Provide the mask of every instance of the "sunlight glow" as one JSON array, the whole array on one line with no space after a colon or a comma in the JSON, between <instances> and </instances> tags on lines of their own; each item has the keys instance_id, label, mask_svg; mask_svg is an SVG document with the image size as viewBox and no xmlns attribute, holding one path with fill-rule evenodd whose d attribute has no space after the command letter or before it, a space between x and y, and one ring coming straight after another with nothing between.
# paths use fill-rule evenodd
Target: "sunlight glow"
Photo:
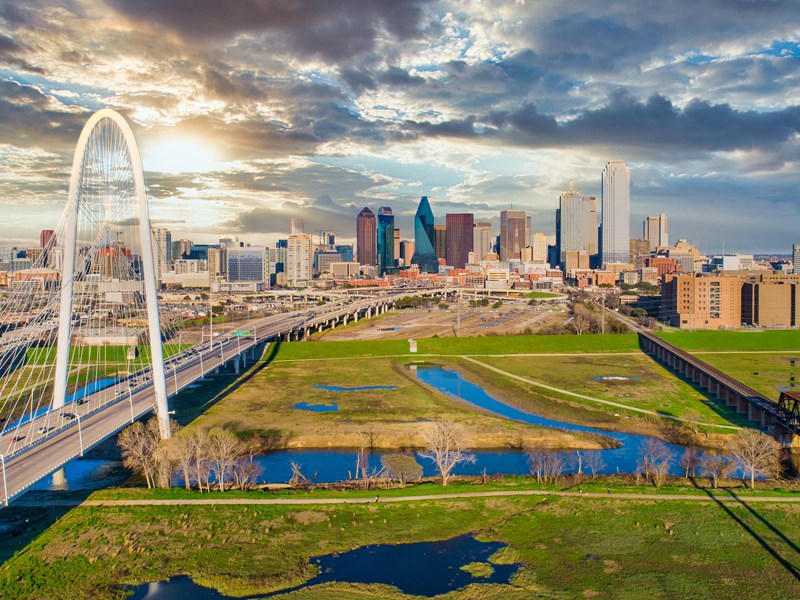
<instances>
[{"instance_id":1,"label":"sunlight glow","mask_svg":"<svg viewBox=\"0 0 800 600\"><path fill-rule=\"evenodd\" d=\"M145 170L171 174L182 173L202 173L221 169L223 165L209 141L198 138L180 137L169 137L153 143L143 149L142 161Z\"/></svg>"}]
</instances>

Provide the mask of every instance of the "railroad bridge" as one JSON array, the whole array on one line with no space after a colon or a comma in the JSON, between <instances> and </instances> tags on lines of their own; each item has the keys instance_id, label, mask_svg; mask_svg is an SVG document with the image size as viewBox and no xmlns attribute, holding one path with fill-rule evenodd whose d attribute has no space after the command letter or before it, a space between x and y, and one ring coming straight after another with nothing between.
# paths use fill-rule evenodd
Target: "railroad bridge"
<instances>
[{"instance_id":1,"label":"railroad bridge","mask_svg":"<svg viewBox=\"0 0 800 600\"><path fill-rule=\"evenodd\" d=\"M639 331L639 345L645 352L683 377L714 396L755 423L786 447L800 448L800 398L795 394L783 393L778 404L735 379L689 353L649 332Z\"/></svg>"}]
</instances>

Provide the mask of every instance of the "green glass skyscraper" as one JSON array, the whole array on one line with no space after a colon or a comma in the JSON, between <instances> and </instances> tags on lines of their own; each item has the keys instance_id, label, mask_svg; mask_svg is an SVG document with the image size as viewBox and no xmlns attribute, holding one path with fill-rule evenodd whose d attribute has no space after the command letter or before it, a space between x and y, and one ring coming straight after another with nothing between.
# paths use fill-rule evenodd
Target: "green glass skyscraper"
<instances>
[{"instance_id":1,"label":"green glass skyscraper","mask_svg":"<svg viewBox=\"0 0 800 600\"><path fill-rule=\"evenodd\" d=\"M431 273L438 273L439 262L434 247L434 217L427 196L423 196L420 202L415 215L414 224L415 251L411 263L419 266L420 272Z\"/></svg>"}]
</instances>

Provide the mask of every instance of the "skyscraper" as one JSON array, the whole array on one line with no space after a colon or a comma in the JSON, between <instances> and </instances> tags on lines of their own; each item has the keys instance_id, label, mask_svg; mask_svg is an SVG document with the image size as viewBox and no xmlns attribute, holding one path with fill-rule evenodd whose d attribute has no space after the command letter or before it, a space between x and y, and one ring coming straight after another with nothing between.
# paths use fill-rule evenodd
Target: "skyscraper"
<instances>
[{"instance_id":1,"label":"skyscraper","mask_svg":"<svg viewBox=\"0 0 800 600\"><path fill-rule=\"evenodd\" d=\"M227 280L230 282L244 282L248 281L257 282L262 282L269 281L269 268L267 248L259 246L252 246L248 247L231 247L226 249L227 269Z\"/></svg>"},{"instance_id":2,"label":"skyscraper","mask_svg":"<svg viewBox=\"0 0 800 600\"><path fill-rule=\"evenodd\" d=\"M466 266L469 254L473 248L473 213L446 214L446 261L447 265L455 268L462 269Z\"/></svg>"},{"instance_id":3,"label":"skyscraper","mask_svg":"<svg viewBox=\"0 0 800 600\"><path fill-rule=\"evenodd\" d=\"M172 261L172 244L171 231L164 228L157 228L153 231L156 244L155 245L156 256L155 257L156 275L159 280L163 273L169 271Z\"/></svg>"},{"instance_id":4,"label":"skyscraper","mask_svg":"<svg viewBox=\"0 0 800 600\"><path fill-rule=\"evenodd\" d=\"M357 241L356 258L358 263L363 266L375 266L377 263L377 252L376 248L377 234L377 223L375 215L367 206L357 215Z\"/></svg>"},{"instance_id":5,"label":"skyscraper","mask_svg":"<svg viewBox=\"0 0 800 600\"><path fill-rule=\"evenodd\" d=\"M520 249L530 245L530 236L531 222L525 211L521 210L505 210L500 212L500 259L506 261L512 258L519 258Z\"/></svg>"},{"instance_id":6,"label":"skyscraper","mask_svg":"<svg viewBox=\"0 0 800 600\"><path fill-rule=\"evenodd\" d=\"M492 253L492 228L490 222L477 222L474 224L473 235L473 253L478 261L483 260L486 255Z\"/></svg>"},{"instance_id":7,"label":"skyscraper","mask_svg":"<svg viewBox=\"0 0 800 600\"><path fill-rule=\"evenodd\" d=\"M290 227L290 234L300 234L304 233L304 222L302 218L291 218Z\"/></svg>"},{"instance_id":8,"label":"skyscraper","mask_svg":"<svg viewBox=\"0 0 800 600\"><path fill-rule=\"evenodd\" d=\"M423 196L420 201L414 220L414 237L415 247L413 256L411 259L411 264L416 264L421 272L432 273L438 273L438 258L435 249L435 239L434 235L435 231L434 218L427 196Z\"/></svg>"},{"instance_id":9,"label":"skyscraper","mask_svg":"<svg viewBox=\"0 0 800 600\"><path fill-rule=\"evenodd\" d=\"M604 267L610 263L626 263L629 256L630 224L630 172L624 161L609 161L602 173L602 189L601 262Z\"/></svg>"},{"instance_id":10,"label":"skyscraper","mask_svg":"<svg viewBox=\"0 0 800 600\"><path fill-rule=\"evenodd\" d=\"M394 244L394 216L390 207L381 207L378 212L377 227L377 245L378 273L383 274L395 267Z\"/></svg>"},{"instance_id":11,"label":"skyscraper","mask_svg":"<svg viewBox=\"0 0 800 600\"><path fill-rule=\"evenodd\" d=\"M532 244L533 248L533 263L547 263L547 251L548 247L546 234L543 232L535 232L533 235L533 240Z\"/></svg>"},{"instance_id":12,"label":"skyscraper","mask_svg":"<svg viewBox=\"0 0 800 600\"><path fill-rule=\"evenodd\" d=\"M647 217L643 222L643 237L649 240L649 250L653 253L659 246L664 247L669 246L668 235L668 226L666 214L661 214Z\"/></svg>"},{"instance_id":13,"label":"skyscraper","mask_svg":"<svg viewBox=\"0 0 800 600\"><path fill-rule=\"evenodd\" d=\"M575 189L571 179L566 190L562 192L559 199L560 207L557 212L558 236L560 262L562 266L566 264L566 252L586 251L589 256L597 254L596 197L582 197L580 191Z\"/></svg>"},{"instance_id":14,"label":"skyscraper","mask_svg":"<svg viewBox=\"0 0 800 600\"><path fill-rule=\"evenodd\" d=\"M288 236L286 254L286 277L288 286L302 288L307 287L308 283L312 278L313 272L313 240L311 234L299 233L293 233Z\"/></svg>"},{"instance_id":15,"label":"skyscraper","mask_svg":"<svg viewBox=\"0 0 800 600\"><path fill-rule=\"evenodd\" d=\"M446 225L434 225L434 249L438 259L446 259Z\"/></svg>"}]
</instances>

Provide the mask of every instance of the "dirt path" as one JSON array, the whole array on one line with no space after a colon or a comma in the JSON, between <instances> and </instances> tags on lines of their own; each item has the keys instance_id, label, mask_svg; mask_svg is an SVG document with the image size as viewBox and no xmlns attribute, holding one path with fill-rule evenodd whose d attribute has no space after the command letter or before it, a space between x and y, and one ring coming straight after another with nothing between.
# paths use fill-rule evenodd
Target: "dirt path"
<instances>
[{"instance_id":1,"label":"dirt path","mask_svg":"<svg viewBox=\"0 0 800 600\"><path fill-rule=\"evenodd\" d=\"M606 493L571 491L515 490L511 491L495 491L386 497L380 498L380 503L392 503L478 498L535 496L571 497L593 499L661 501L713 502L743 503L747 502L768 503L800 503L800 494L793 496L752 496L736 497L728 495L709 494L705 495L614 493ZM323 505L346 504L369 504L377 502L373 498L231 498L207 497L209 498L186 499L74 500L61 500L19 501L14 503L15 506L32 507L158 506L228 505Z\"/></svg>"}]
</instances>

